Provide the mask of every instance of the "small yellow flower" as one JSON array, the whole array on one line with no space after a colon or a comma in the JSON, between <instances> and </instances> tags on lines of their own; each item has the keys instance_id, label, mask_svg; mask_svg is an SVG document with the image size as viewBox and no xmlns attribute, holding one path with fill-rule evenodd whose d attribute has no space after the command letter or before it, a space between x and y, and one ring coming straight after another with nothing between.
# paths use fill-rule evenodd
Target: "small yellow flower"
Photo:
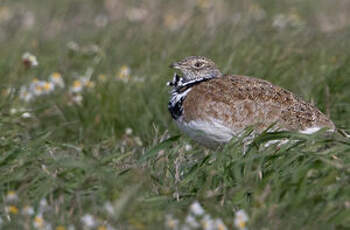
<instances>
[{"instance_id":1,"label":"small yellow flower","mask_svg":"<svg viewBox=\"0 0 350 230\"><path fill-rule=\"evenodd\" d=\"M248 216L245 212L244 210L240 210L236 212L235 216L234 223L237 228L241 230L245 230L246 228L247 221L249 220Z\"/></svg>"},{"instance_id":2,"label":"small yellow flower","mask_svg":"<svg viewBox=\"0 0 350 230\"><path fill-rule=\"evenodd\" d=\"M227 228L223 222L220 218L217 218L215 221L215 225L217 230L227 230Z\"/></svg>"},{"instance_id":3,"label":"small yellow flower","mask_svg":"<svg viewBox=\"0 0 350 230\"><path fill-rule=\"evenodd\" d=\"M102 225L98 227L98 230L107 230L107 228L103 225Z\"/></svg>"},{"instance_id":4,"label":"small yellow flower","mask_svg":"<svg viewBox=\"0 0 350 230\"><path fill-rule=\"evenodd\" d=\"M7 201L14 201L18 199L18 197L15 191L12 190L8 191L8 192L5 199Z\"/></svg>"},{"instance_id":5,"label":"small yellow flower","mask_svg":"<svg viewBox=\"0 0 350 230\"><path fill-rule=\"evenodd\" d=\"M87 88L94 88L95 87L95 83L92 81L88 80L85 84Z\"/></svg>"},{"instance_id":6,"label":"small yellow flower","mask_svg":"<svg viewBox=\"0 0 350 230\"><path fill-rule=\"evenodd\" d=\"M7 209L8 213L16 215L18 212L19 211L17 207L13 205L11 205L7 207Z\"/></svg>"},{"instance_id":7,"label":"small yellow flower","mask_svg":"<svg viewBox=\"0 0 350 230\"><path fill-rule=\"evenodd\" d=\"M76 87L81 87L81 82L78 80L77 80L73 82L73 87L78 88Z\"/></svg>"},{"instance_id":8,"label":"small yellow flower","mask_svg":"<svg viewBox=\"0 0 350 230\"><path fill-rule=\"evenodd\" d=\"M120 69L118 76L119 79L127 79L130 75L131 71L129 67L125 65L123 65Z\"/></svg>"},{"instance_id":9,"label":"small yellow flower","mask_svg":"<svg viewBox=\"0 0 350 230\"><path fill-rule=\"evenodd\" d=\"M34 91L33 89L34 95L38 96L42 94L43 92L43 90L41 86L40 85L36 85L38 86L35 86Z\"/></svg>"},{"instance_id":10,"label":"small yellow flower","mask_svg":"<svg viewBox=\"0 0 350 230\"><path fill-rule=\"evenodd\" d=\"M50 82L45 82L47 81L43 82L41 88L42 86L43 91L46 93L48 93L54 90L54 84Z\"/></svg>"},{"instance_id":11,"label":"small yellow flower","mask_svg":"<svg viewBox=\"0 0 350 230\"><path fill-rule=\"evenodd\" d=\"M99 74L98 77L98 81L105 82L107 80L106 75L102 74Z\"/></svg>"},{"instance_id":12,"label":"small yellow flower","mask_svg":"<svg viewBox=\"0 0 350 230\"><path fill-rule=\"evenodd\" d=\"M36 79L33 79L32 83L31 83L29 88L32 93L36 96L39 96L43 94L44 93L48 93L49 91L50 86L48 84L47 86L45 81L41 81ZM47 88L48 90L48 91L44 89Z\"/></svg>"},{"instance_id":13,"label":"small yellow flower","mask_svg":"<svg viewBox=\"0 0 350 230\"><path fill-rule=\"evenodd\" d=\"M60 225L56 227L56 230L66 230L66 228L64 226Z\"/></svg>"},{"instance_id":14,"label":"small yellow flower","mask_svg":"<svg viewBox=\"0 0 350 230\"><path fill-rule=\"evenodd\" d=\"M165 224L168 228L173 229L177 229L178 225L179 225L179 221L178 220L173 218L171 215L167 215L166 217L166 221Z\"/></svg>"},{"instance_id":15,"label":"small yellow flower","mask_svg":"<svg viewBox=\"0 0 350 230\"><path fill-rule=\"evenodd\" d=\"M76 93L82 91L83 87L82 82L79 80L75 80L72 85L71 90L72 92Z\"/></svg>"},{"instance_id":16,"label":"small yellow flower","mask_svg":"<svg viewBox=\"0 0 350 230\"><path fill-rule=\"evenodd\" d=\"M34 224L33 222L34 227L38 228L42 228L44 225L44 220L41 215L37 215L34 219Z\"/></svg>"},{"instance_id":17,"label":"small yellow flower","mask_svg":"<svg viewBox=\"0 0 350 230\"><path fill-rule=\"evenodd\" d=\"M214 224L215 224L213 219L209 216L211 215L206 214L208 215L206 215L202 218L200 222L201 222L201 225L204 230L209 230L214 229Z\"/></svg>"},{"instance_id":18,"label":"small yellow flower","mask_svg":"<svg viewBox=\"0 0 350 230\"><path fill-rule=\"evenodd\" d=\"M197 3L199 7L203 9L207 9L211 7L212 6L214 1L208 0L197 0Z\"/></svg>"},{"instance_id":19,"label":"small yellow flower","mask_svg":"<svg viewBox=\"0 0 350 230\"><path fill-rule=\"evenodd\" d=\"M57 72L53 72L55 73L51 73L53 74L51 75L53 79L61 79L61 74Z\"/></svg>"},{"instance_id":20,"label":"small yellow flower","mask_svg":"<svg viewBox=\"0 0 350 230\"><path fill-rule=\"evenodd\" d=\"M55 72L51 74L49 78L50 78L50 82L54 84L55 85L60 86L58 87L64 88L64 84L65 85L61 74L57 72Z\"/></svg>"},{"instance_id":21,"label":"small yellow flower","mask_svg":"<svg viewBox=\"0 0 350 230\"><path fill-rule=\"evenodd\" d=\"M246 222L243 221L239 221L238 224L238 226L240 229L244 229L246 226Z\"/></svg>"},{"instance_id":22,"label":"small yellow flower","mask_svg":"<svg viewBox=\"0 0 350 230\"><path fill-rule=\"evenodd\" d=\"M227 229L225 225L221 224L218 224L217 229L220 230L226 230Z\"/></svg>"}]
</instances>

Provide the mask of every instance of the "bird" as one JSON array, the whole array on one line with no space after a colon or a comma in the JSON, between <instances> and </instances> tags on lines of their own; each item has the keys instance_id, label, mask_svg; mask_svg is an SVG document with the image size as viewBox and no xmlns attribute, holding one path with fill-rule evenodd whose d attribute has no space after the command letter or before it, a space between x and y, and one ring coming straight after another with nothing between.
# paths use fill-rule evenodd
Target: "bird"
<instances>
[{"instance_id":1,"label":"bird","mask_svg":"<svg viewBox=\"0 0 350 230\"><path fill-rule=\"evenodd\" d=\"M175 70L172 80L166 84L171 87L168 109L178 128L198 143L209 148L216 148L229 142L234 137L240 136L247 127L253 127L254 133L258 134L272 127L274 131L294 131L307 134L316 132L323 128L331 132L336 130L334 123L316 107L290 91L262 79L241 75L223 74L211 59L201 56L190 56L173 63L169 66Z\"/></svg>"}]
</instances>

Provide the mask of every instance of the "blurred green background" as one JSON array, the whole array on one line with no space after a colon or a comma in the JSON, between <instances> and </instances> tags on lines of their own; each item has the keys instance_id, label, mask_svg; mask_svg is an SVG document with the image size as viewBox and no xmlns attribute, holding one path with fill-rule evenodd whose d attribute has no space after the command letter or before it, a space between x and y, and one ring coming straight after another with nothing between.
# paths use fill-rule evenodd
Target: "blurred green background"
<instances>
[{"instance_id":1,"label":"blurred green background","mask_svg":"<svg viewBox=\"0 0 350 230\"><path fill-rule=\"evenodd\" d=\"M337 127L349 130L350 120L350 2L345 0L292 0L284 1L166 0L70 0L50 1L28 0L1 0L0 5L0 191L3 198L0 224L5 229L60 229L186 229L219 229L219 218L228 230L235 228L234 219L238 210L244 209L248 216L247 227L252 229L345 229L350 227L350 172L349 141L317 135L302 138L299 144L291 143L279 150L274 146L265 149L258 146L246 155L242 156L240 139L220 151L209 151L182 136L173 123L167 109L169 94L166 85L173 73L168 67L171 62L193 55L202 55L213 59L223 72L259 77L290 90L316 105L334 121ZM211 218L196 217L200 226L196 228L186 223L190 205L198 200ZM264 135L256 143L280 137ZM33 208L33 214L24 214L25 207ZM87 218L95 224L88 227ZM13 192L17 199L8 198ZM217 224L204 225L211 220Z\"/></svg>"}]
</instances>

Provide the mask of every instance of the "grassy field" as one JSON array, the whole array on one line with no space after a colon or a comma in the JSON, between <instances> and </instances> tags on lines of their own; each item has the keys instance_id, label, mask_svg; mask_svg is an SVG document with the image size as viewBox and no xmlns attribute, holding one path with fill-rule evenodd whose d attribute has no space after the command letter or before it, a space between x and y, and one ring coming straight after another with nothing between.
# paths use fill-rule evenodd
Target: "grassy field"
<instances>
[{"instance_id":1,"label":"grassy field","mask_svg":"<svg viewBox=\"0 0 350 230\"><path fill-rule=\"evenodd\" d=\"M183 136L175 126L167 110L169 95L165 82L171 80L173 72L168 67L170 63L190 55L204 55L214 60L223 72L254 76L268 80L292 91L318 106L324 113L328 114L339 128L350 130L350 3L345 0L274 1L270 0L253 1L195 0L186 1L154 0L147 1L107 0L70 0L50 1L28 0L1 0L0 5L0 181L0 229L96 229L100 230L127 229L350 229L350 140L338 136L326 137L321 132L310 136L292 133L265 133L255 139L247 154L242 155L242 139L236 139L219 151L207 150ZM283 137L299 140L285 145L264 147L265 142Z\"/></svg>"}]
</instances>

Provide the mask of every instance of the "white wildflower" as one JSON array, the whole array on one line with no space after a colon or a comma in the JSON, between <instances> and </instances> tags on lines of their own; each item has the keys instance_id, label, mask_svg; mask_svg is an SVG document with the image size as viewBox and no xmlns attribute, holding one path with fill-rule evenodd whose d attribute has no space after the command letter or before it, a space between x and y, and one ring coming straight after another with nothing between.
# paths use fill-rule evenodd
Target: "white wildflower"
<instances>
[{"instance_id":1,"label":"white wildflower","mask_svg":"<svg viewBox=\"0 0 350 230\"><path fill-rule=\"evenodd\" d=\"M78 94L77 94L73 96L72 99L73 102L78 104L82 104L81 103L83 99L82 95Z\"/></svg>"},{"instance_id":2,"label":"white wildflower","mask_svg":"<svg viewBox=\"0 0 350 230\"><path fill-rule=\"evenodd\" d=\"M199 216L204 214L205 212L204 210L198 201L196 201L190 206L190 210L195 216Z\"/></svg>"},{"instance_id":3,"label":"white wildflower","mask_svg":"<svg viewBox=\"0 0 350 230\"><path fill-rule=\"evenodd\" d=\"M98 15L95 19L95 23L97 27L105 27L108 23L108 17L105 15Z\"/></svg>"},{"instance_id":4,"label":"white wildflower","mask_svg":"<svg viewBox=\"0 0 350 230\"><path fill-rule=\"evenodd\" d=\"M57 72L53 72L55 73L52 73L49 77L50 82L54 84L56 86L61 87L59 88L64 88L65 85L61 74Z\"/></svg>"},{"instance_id":5,"label":"white wildflower","mask_svg":"<svg viewBox=\"0 0 350 230\"><path fill-rule=\"evenodd\" d=\"M287 26L289 21L287 16L283 14L279 14L275 16L273 20L272 26L278 29L283 29Z\"/></svg>"},{"instance_id":6,"label":"white wildflower","mask_svg":"<svg viewBox=\"0 0 350 230\"><path fill-rule=\"evenodd\" d=\"M213 230L215 229L215 225L214 220L210 217L211 216L207 214L202 218L201 223L203 230Z\"/></svg>"},{"instance_id":7,"label":"white wildflower","mask_svg":"<svg viewBox=\"0 0 350 230\"><path fill-rule=\"evenodd\" d=\"M124 65L120 68L118 75L118 78L122 80L127 81L131 73L131 69L128 66Z\"/></svg>"},{"instance_id":8,"label":"white wildflower","mask_svg":"<svg viewBox=\"0 0 350 230\"><path fill-rule=\"evenodd\" d=\"M8 202L12 202L18 200L18 196L17 196L16 192L11 190L11 191L8 192L5 198L5 201Z\"/></svg>"},{"instance_id":9,"label":"white wildflower","mask_svg":"<svg viewBox=\"0 0 350 230\"><path fill-rule=\"evenodd\" d=\"M84 215L81 219L82 223L87 227L89 228L93 228L96 224L96 220L95 219L92 215L88 214Z\"/></svg>"},{"instance_id":10,"label":"white wildflower","mask_svg":"<svg viewBox=\"0 0 350 230\"><path fill-rule=\"evenodd\" d=\"M126 128L125 133L127 135L132 135L133 131L131 128Z\"/></svg>"},{"instance_id":11,"label":"white wildflower","mask_svg":"<svg viewBox=\"0 0 350 230\"><path fill-rule=\"evenodd\" d=\"M214 220L214 225L215 225L217 230L227 230L227 228L223 221L219 218L218 218Z\"/></svg>"},{"instance_id":12,"label":"white wildflower","mask_svg":"<svg viewBox=\"0 0 350 230\"><path fill-rule=\"evenodd\" d=\"M22 56L22 60L25 66L28 67L33 67L38 66L39 63L38 62L36 56L35 56L28 52L25 52Z\"/></svg>"},{"instance_id":13,"label":"white wildflower","mask_svg":"<svg viewBox=\"0 0 350 230\"><path fill-rule=\"evenodd\" d=\"M179 221L176 219L171 215L167 215L166 217L166 221L165 223L166 227L170 228L171 229L178 229Z\"/></svg>"},{"instance_id":14,"label":"white wildflower","mask_svg":"<svg viewBox=\"0 0 350 230\"><path fill-rule=\"evenodd\" d=\"M35 216L33 223L33 226L38 229L42 229L45 225L45 222L42 216L42 214L38 214L40 215Z\"/></svg>"},{"instance_id":15,"label":"white wildflower","mask_svg":"<svg viewBox=\"0 0 350 230\"><path fill-rule=\"evenodd\" d=\"M266 17L266 13L264 9L262 8L257 4L254 4L254 3L249 6L249 13L253 19L257 20L258 21L262 20Z\"/></svg>"},{"instance_id":16,"label":"white wildflower","mask_svg":"<svg viewBox=\"0 0 350 230\"><path fill-rule=\"evenodd\" d=\"M246 226L248 220L249 220L248 216L244 210L240 210L238 211L237 211L235 215L234 224L237 228L241 230L245 230L247 229Z\"/></svg>"},{"instance_id":17,"label":"white wildflower","mask_svg":"<svg viewBox=\"0 0 350 230\"><path fill-rule=\"evenodd\" d=\"M22 113L21 117L22 115L22 118L31 118L32 117L31 113L27 112L23 112L25 113Z\"/></svg>"},{"instance_id":18,"label":"white wildflower","mask_svg":"<svg viewBox=\"0 0 350 230\"><path fill-rule=\"evenodd\" d=\"M114 227L108 224L106 228L106 230L116 230Z\"/></svg>"},{"instance_id":19,"label":"white wildflower","mask_svg":"<svg viewBox=\"0 0 350 230\"><path fill-rule=\"evenodd\" d=\"M22 214L25 215L30 216L34 215L34 210L32 206L25 206L22 210Z\"/></svg>"},{"instance_id":20,"label":"white wildflower","mask_svg":"<svg viewBox=\"0 0 350 230\"><path fill-rule=\"evenodd\" d=\"M80 47L79 44L74 41L71 41L67 43L67 46L70 50L75 51L79 51Z\"/></svg>"},{"instance_id":21,"label":"white wildflower","mask_svg":"<svg viewBox=\"0 0 350 230\"><path fill-rule=\"evenodd\" d=\"M36 96L40 96L40 95L44 94L44 90L43 85L44 85L44 81L39 81L39 80L35 78L31 83L29 87L31 93Z\"/></svg>"},{"instance_id":22,"label":"white wildflower","mask_svg":"<svg viewBox=\"0 0 350 230\"><path fill-rule=\"evenodd\" d=\"M20 99L26 102L28 102L32 100L34 96L33 93L28 90L26 86L22 86L20 89L20 93L19 95Z\"/></svg>"},{"instance_id":23,"label":"white wildflower","mask_svg":"<svg viewBox=\"0 0 350 230\"><path fill-rule=\"evenodd\" d=\"M113 205L112 206L111 202L106 202L104 205L104 209L106 210L109 215L114 215L115 211Z\"/></svg>"},{"instance_id":24,"label":"white wildflower","mask_svg":"<svg viewBox=\"0 0 350 230\"><path fill-rule=\"evenodd\" d=\"M40 213L42 213L48 210L49 208L49 206L47 201L44 197L42 200L41 198L39 205L39 209Z\"/></svg>"},{"instance_id":25,"label":"white wildflower","mask_svg":"<svg viewBox=\"0 0 350 230\"><path fill-rule=\"evenodd\" d=\"M194 216L190 215L189 214L186 218L185 223L192 228L196 228L200 227L200 225Z\"/></svg>"},{"instance_id":26,"label":"white wildflower","mask_svg":"<svg viewBox=\"0 0 350 230\"><path fill-rule=\"evenodd\" d=\"M10 111L11 116L12 115L17 113L19 111L15 108L11 108Z\"/></svg>"},{"instance_id":27,"label":"white wildflower","mask_svg":"<svg viewBox=\"0 0 350 230\"><path fill-rule=\"evenodd\" d=\"M52 225L50 223L46 223L43 229L44 230L52 230Z\"/></svg>"},{"instance_id":28,"label":"white wildflower","mask_svg":"<svg viewBox=\"0 0 350 230\"><path fill-rule=\"evenodd\" d=\"M144 20L147 16L148 15L148 11L146 9L140 8L131 8L126 11L126 16L131 22L135 22Z\"/></svg>"},{"instance_id":29,"label":"white wildflower","mask_svg":"<svg viewBox=\"0 0 350 230\"><path fill-rule=\"evenodd\" d=\"M72 85L70 89L71 92L76 93L81 92L83 88L83 82L80 80L75 80Z\"/></svg>"},{"instance_id":30,"label":"white wildflower","mask_svg":"<svg viewBox=\"0 0 350 230\"><path fill-rule=\"evenodd\" d=\"M302 27L306 24L305 23L297 12L291 12L288 16L288 18L289 22L292 27Z\"/></svg>"},{"instance_id":31,"label":"white wildflower","mask_svg":"<svg viewBox=\"0 0 350 230\"><path fill-rule=\"evenodd\" d=\"M186 144L185 147L185 151L191 151L192 150L192 146L190 144Z\"/></svg>"},{"instance_id":32,"label":"white wildflower","mask_svg":"<svg viewBox=\"0 0 350 230\"><path fill-rule=\"evenodd\" d=\"M135 143L139 146L142 146L143 144L143 143L140 137L137 136L135 137L134 138Z\"/></svg>"},{"instance_id":33,"label":"white wildflower","mask_svg":"<svg viewBox=\"0 0 350 230\"><path fill-rule=\"evenodd\" d=\"M55 87L54 83L45 81L43 81L41 82L41 86L43 90L44 95L45 94L48 94L52 92L52 90L53 92Z\"/></svg>"}]
</instances>

